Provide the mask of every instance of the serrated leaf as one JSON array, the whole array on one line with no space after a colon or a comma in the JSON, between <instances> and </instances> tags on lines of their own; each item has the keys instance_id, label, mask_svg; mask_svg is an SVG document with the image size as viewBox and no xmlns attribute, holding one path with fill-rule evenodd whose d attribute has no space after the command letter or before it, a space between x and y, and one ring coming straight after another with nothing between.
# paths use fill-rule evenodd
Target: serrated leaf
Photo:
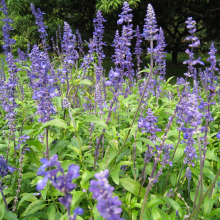
<instances>
[{"instance_id":1,"label":"serrated leaf","mask_svg":"<svg viewBox=\"0 0 220 220\"><path fill-rule=\"evenodd\" d=\"M87 79L84 79L80 81L79 84L80 85L85 85L92 86L93 84L91 81Z\"/></svg>"},{"instance_id":2,"label":"serrated leaf","mask_svg":"<svg viewBox=\"0 0 220 220\"><path fill-rule=\"evenodd\" d=\"M54 220L54 218L56 214L56 207L53 205L52 205L48 208L47 212L48 218L48 220Z\"/></svg>"},{"instance_id":3,"label":"serrated leaf","mask_svg":"<svg viewBox=\"0 0 220 220\"><path fill-rule=\"evenodd\" d=\"M7 219L10 220L8 219L13 220L17 220L18 219L13 212L9 211L10 212L6 212L4 216L4 219ZM2 211L2 210L1 209L1 211Z\"/></svg>"},{"instance_id":4,"label":"serrated leaf","mask_svg":"<svg viewBox=\"0 0 220 220\"><path fill-rule=\"evenodd\" d=\"M158 208L152 208L151 212L152 218L154 220L162 220L162 217L161 216Z\"/></svg>"},{"instance_id":5,"label":"serrated leaf","mask_svg":"<svg viewBox=\"0 0 220 220\"><path fill-rule=\"evenodd\" d=\"M206 198L204 202L204 214L207 215L211 212L213 205L215 201L216 200L212 199Z\"/></svg>"},{"instance_id":6,"label":"serrated leaf","mask_svg":"<svg viewBox=\"0 0 220 220\"><path fill-rule=\"evenodd\" d=\"M39 210L43 209L47 204L44 204L46 203L42 200L35 200L35 201L31 203L21 215L21 217L23 217L34 213L38 211Z\"/></svg>"},{"instance_id":7,"label":"serrated leaf","mask_svg":"<svg viewBox=\"0 0 220 220\"><path fill-rule=\"evenodd\" d=\"M206 158L212 160L219 162L220 162L220 160L215 154L213 150L207 150L206 154Z\"/></svg>"},{"instance_id":8,"label":"serrated leaf","mask_svg":"<svg viewBox=\"0 0 220 220\"><path fill-rule=\"evenodd\" d=\"M140 137L135 140L140 141L141 141L145 143L146 144L150 145L150 146L154 147L154 143L150 140L146 138Z\"/></svg>"},{"instance_id":9,"label":"serrated leaf","mask_svg":"<svg viewBox=\"0 0 220 220\"><path fill-rule=\"evenodd\" d=\"M147 203L146 207L149 208L155 207L161 204L165 204L165 203L161 198L155 197L157 198L153 198Z\"/></svg>"},{"instance_id":10,"label":"serrated leaf","mask_svg":"<svg viewBox=\"0 0 220 220\"><path fill-rule=\"evenodd\" d=\"M26 194L22 194L22 198L19 202L18 204L18 208L16 209L20 209L19 208L23 203L25 201L33 201L37 199L34 195L33 197L33 193L30 193Z\"/></svg>"},{"instance_id":11,"label":"serrated leaf","mask_svg":"<svg viewBox=\"0 0 220 220\"><path fill-rule=\"evenodd\" d=\"M138 196L139 191L140 187L140 183L139 183L134 180L130 178L123 178L119 180L121 181L120 182L125 189L131 193L136 196ZM140 197L144 197L145 193L146 190L142 188L140 193Z\"/></svg>"},{"instance_id":12,"label":"serrated leaf","mask_svg":"<svg viewBox=\"0 0 220 220\"><path fill-rule=\"evenodd\" d=\"M94 123L103 127L104 127L106 130L108 126L107 125L104 121L93 115L87 115L83 121L85 123Z\"/></svg>"},{"instance_id":13,"label":"serrated leaf","mask_svg":"<svg viewBox=\"0 0 220 220\"><path fill-rule=\"evenodd\" d=\"M71 193L73 197L72 200L71 204L71 208L74 209L78 206L81 201L86 198L86 194L84 192L80 191L73 191L73 193Z\"/></svg>"},{"instance_id":14,"label":"serrated leaf","mask_svg":"<svg viewBox=\"0 0 220 220\"><path fill-rule=\"evenodd\" d=\"M172 199L168 197L161 197L166 203L170 203L169 204L174 210L178 210L178 212L181 208L179 204L175 201Z\"/></svg>"},{"instance_id":15,"label":"serrated leaf","mask_svg":"<svg viewBox=\"0 0 220 220\"><path fill-rule=\"evenodd\" d=\"M52 126L65 129L68 127L65 121L61 119L53 119L43 124L39 130L43 130L42 129L47 127Z\"/></svg>"}]
</instances>

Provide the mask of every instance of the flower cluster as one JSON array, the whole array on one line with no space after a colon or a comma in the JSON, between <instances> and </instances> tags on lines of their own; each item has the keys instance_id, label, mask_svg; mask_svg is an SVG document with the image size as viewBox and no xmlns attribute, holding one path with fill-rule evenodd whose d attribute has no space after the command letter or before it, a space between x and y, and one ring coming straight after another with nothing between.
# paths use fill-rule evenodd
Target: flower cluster
<instances>
[{"instance_id":1,"label":"flower cluster","mask_svg":"<svg viewBox=\"0 0 220 220\"><path fill-rule=\"evenodd\" d=\"M119 198L117 197L112 197L112 194L114 190L114 187L113 187L109 184L107 179L110 172L106 169L105 171L101 171L100 173L96 173L95 176L97 180L98 181L92 180L90 182L90 186L89 191L93 193L92 197L98 201L97 208L102 217L108 220L121 220L120 215L122 211L122 210L119 206L121 205L121 201L117 199Z\"/></svg>"},{"instance_id":2,"label":"flower cluster","mask_svg":"<svg viewBox=\"0 0 220 220\"><path fill-rule=\"evenodd\" d=\"M148 138L152 141L154 142L156 138L156 132L157 132L161 131L156 124L157 122L157 117L155 117L151 109L149 108L147 111L145 119L143 116L140 116L139 120L138 121L138 128L141 128L141 132L143 133L147 133L148 134Z\"/></svg>"},{"instance_id":3,"label":"flower cluster","mask_svg":"<svg viewBox=\"0 0 220 220\"><path fill-rule=\"evenodd\" d=\"M135 50L134 54L136 54L137 58L137 72L141 71L140 70L140 63L142 62L140 56L141 58L142 50L141 46L142 40L142 36L141 36L139 27L137 24L136 31L136 35L135 33L136 41ZM139 80L141 78L141 74L139 74L138 76Z\"/></svg>"},{"instance_id":4,"label":"flower cluster","mask_svg":"<svg viewBox=\"0 0 220 220\"><path fill-rule=\"evenodd\" d=\"M37 25L39 29L38 30L39 34L40 32L40 37L42 40L42 42L45 52L47 48L45 47L47 46L46 43L47 31L46 33L47 26L44 24L43 19L43 14L46 14L39 9L40 8L35 9L34 5L31 2L31 10L34 16L35 16L36 22Z\"/></svg>"},{"instance_id":5,"label":"flower cluster","mask_svg":"<svg viewBox=\"0 0 220 220\"><path fill-rule=\"evenodd\" d=\"M3 177L7 175L9 171L11 173L12 173L16 170L15 168L10 166L11 165L8 165L6 160L4 156L2 155L0 155L0 176Z\"/></svg>"},{"instance_id":6,"label":"flower cluster","mask_svg":"<svg viewBox=\"0 0 220 220\"><path fill-rule=\"evenodd\" d=\"M157 38L157 34L156 34L158 31L156 19L154 10L151 4L148 4L146 18L145 17L145 22L143 32L143 38L144 36L145 40L147 40L151 41L152 40L156 40Z\"/></svg>"},{"instance_id":7,"label":"flower cluster","mask_svg":"<svg viewBox=\"0 0 220 220\"><path fill-rule=\"evenodd\" d=\"M49 59L47 55L44 51L40 51L37 45L34 45L32 50L30 54L29 55L30 59L32 62L31 66L30 81L30 85L32 88L34 92L33 97L33 99L39 101L37 102L38 108L37 106L37 111L40 116L39 122L43 122L44 123L50 120L50 118L51 114L55 114L56 112L51 100L51 98L52 98L58 95L58 93L54 84L56 81L55 77L52 73L51 67ZM50 70L50 75L49 73Z\"/></svg>"},{"instance_id":8,"label":"flower cluster","mask_svg":"<svg viewBox=\"0 0 220 220\"><path fill-rule=\"evenodd\" d=\"M122 26L122 32L121 37L118 30L116 32L113 46L115 51L113 56L112 57L116 67L114 72L119 72L119 78L118 83L122 84L123 82L123 77L125 76L129 77L130 80L132 80L134 75L132 59L132 54L130 50L131 42L133 38L133 25L131 24L133 15L129 12L133 11L129 8L129 4L125 1L122 8L122 12L119 16L118 24L122 24L125 23L127 24Z\"/></svg>"},{"instance_id":9,"label":"flower cluster","mask_svg":"<svg viewBox=\"0 0 220 220\"><path fill-rule=\"evenodd\" d=\"M2 6L1 10L2 10L5 17L2 21L4 22L4 25L2 29L4 41L3 47L6 57L6 61L8 65L8 67L9 77L7 81L2 81L1 86L0 96L1 104L6 113L6 117L4 118L8 119L8 122L9 126L13 131L13 123L15 119L15 115L16 115L15 109L17 105L15 101L15 97L17 81L17 73L19 70L17 67L15 63L16 62L14 58L13 57L12 50L12 46L15 42L15 40L10 38L10 31L13 30L10 24L12 21L8 16L8 12L7 7L4 0L1 0L1 6Z\"/></svg>"},{"instance_id":10,"label":"flower cluster","mask_svg":"<svg viewBox=\"0 0 220 220\"><path fill-rule=\"evenodd\" d=\"M188 28L190 35L191 36L186 37L185 40L190 42L190 44L188 46L192 49L188 49L185 51L189 56L189 60L184 61L183 64L188 64L188 72L184 74L186 75L184 76L191 77L194 75L194 66L197 64L205 65L204 64L202 61L199 60L201 59L199 56L199 58L195 60L194 58L194 54L193 49L194 48L198 47L200 44L200 40L195 36L196 28L196 21L193 20L192 17L188 17L187 21L185 22L187 25L186 27Z\"/></svg>"},{"instance_id":11,"label":"flower cluster","mask_svg":"<svg viewBox=\"0 0 220 220\"><path fill-rule=\"evenodd\" d=\"M59 200L66 208L68 212L68 214L71 220L75 219L77 214L83 213L82 209L78 208L74 210L75 214L73 217L70 217L70 207L72 199L72 195L69 193L76 188L76 184L71 182L80 176L79 172L80 168L79 165L75 165L73 164L69 165L68 169L67 174L65 174L60 162L58 161L58 157L59 156L55 155L54 156L50 158L50 160L45 159L45 158L41 159L41 163L43 164L39 169L36 175L40 175L45 177L39 181L36 188L39 191L45 188L46 184L50 180L53 186L64 194L64 196L59 198ZM58 173L62 174L58 176Z\"/></svg>"}]
</instances>

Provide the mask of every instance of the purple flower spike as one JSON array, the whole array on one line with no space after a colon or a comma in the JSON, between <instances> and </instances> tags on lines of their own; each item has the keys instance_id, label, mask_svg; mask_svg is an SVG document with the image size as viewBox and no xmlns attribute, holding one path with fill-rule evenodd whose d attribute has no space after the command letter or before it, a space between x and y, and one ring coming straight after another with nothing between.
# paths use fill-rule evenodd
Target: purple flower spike
<instances>
[{"instance_id":1,"label":"purple flower spike","mask_svg":"<svg viewBox=\"0 0 220 220\"><path fill-rule=\"evenodd\" d=\"M49 159L51 160L45 159L46 158L41 159L41 163L43 163L43 164L39 169L37 173L39 175L41 175L45 177L39 181L36 188L39 191L45 188L46 184L50 180L53 186L64 194L64 196L59 198L60 203L64 205L69 213L70 213L70 207L72 199L72 195L69 193L76 188L76 184L71 182L75 179L78 178L80 174L79 173L80 168L78 165L74 165L74 164L69 165L68 170L66 175L64 174L64 170L62 169L61 164L58 160L58 156L54 154L54 156ZM69 219L74 219L75 214L74 216ZM51 168L48 171L47 168Z\"/></svg>"},{"instance_id":2,"label":"purple flower spike","mask_svg":"<svg viewBox=\"0 0 220 220\"><path fill-rule=\"evenodd\" d=\"M84 211L84 209L79 207L78 207L72 212L74 212L74 216L70 219L73 220L75 220L77 216L78 215L82 215Z\"/></svg>"},{"instance_id":3,"label":"purple flower spike","mask_svg":"<svg viewBox=\"0 0 220 220\"><path fill-rule=\"evenodd\" d=\"M158 31L156 19L154 10L151 4L148 4L146 17L145 19L145 23L143 31L143 36L145 39L146 40L156 40L157 38L157 34L156 34Z\"/></svg>"},{"instance_id":4,"label":"purple flower spike","mask_svg":"<svg viewBox=\"0 0 220 220\"><path fill-rule=\"evenodd\" d=\"M0 155L0 176L3 177L7 175L9 171L11 173L12 173L16 170L17 170L16 168L12 167L9 165L7 165L7 162L4 156L2 155Z\"/></svg>"},{"instance_id":5,"label":"purple flower spike","mask_svg":"<svg viewBox=\"0 0 220 220\"><path fill-rule=\"evenodd\" d=\"M220 130L216 136L219 140L220 138Z\"/></svg>"},{"instance_id":6,"label":"purple flower spike","mask_svg":"<svg viewBox=\"0 0 220 220\"><path fill-rule=\"evenodd\" d=\"M101 173L96 173L95 176L97 180L97 181L94 180L90 181L90 186L89 191L93 193L92 197L98 201L97 206L97 208L102 217L103 217L108 220L121 220L120 215L122 211L122 210L119 206L121 205L121 201L116 197L112 198L112 192L114 191L114 187L110 186L107 179L109 174L108 168L104 171L99 172Z\"/></svg>"}]
</instances>

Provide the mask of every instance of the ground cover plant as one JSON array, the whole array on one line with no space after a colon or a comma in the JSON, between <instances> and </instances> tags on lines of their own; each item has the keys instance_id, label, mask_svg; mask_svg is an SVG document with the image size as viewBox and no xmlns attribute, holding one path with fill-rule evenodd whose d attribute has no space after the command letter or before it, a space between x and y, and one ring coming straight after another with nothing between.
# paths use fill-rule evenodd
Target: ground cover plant
<instances>
[{"instance_id":1,"label":"ground cover plant","mask_svg":"<svg viewBox=\"0 0 220 220\"><path fill-rule=\"evenodd\" d=\"M219 197L220 193L220 171L219 144L220 137L219 82L220 78L215 46L211 42L206 65L199 58L195 58L195 52L201 43L196 35L196 23L191 16L185 23L189 33L185 40L188 44L187 54L189 58L184 63L188 68L183 78L178 78L174 85L169 84L172 78L166 79L165 41L162 29L157 26L156 18L152 5L148 5L143 31L138 27L132 25L132 12L128 3L124 2L118 21L118 27L113 44L114 52L112 59L114 64L107 77L103 68L104 48L103 36L105 20L99 10L94 20L94 33L86 51L79 31L74 34L68 23L64 21L64 30L58 32L52 41L53 56L49 51L46 27L43 21L43 12L31 5L31 10L39 29L40 45L29 45L27 53L18 49L19 58L15 59L12 51L14 40L10 38L11 24L5 1L1 0L2 11L5 16L3 29L5 58L2 62L0 84L1 117L0 146L0 192L0 219L92 219L96 220L103 219L113 220L124 219L220 219ZM145 53L150 55L150 63L145 64L145 68L141 69L141 56ZM148 48L141 48L144 41ZM130 47L134 43L136 47Z\"/></svg>"}]
</instances>

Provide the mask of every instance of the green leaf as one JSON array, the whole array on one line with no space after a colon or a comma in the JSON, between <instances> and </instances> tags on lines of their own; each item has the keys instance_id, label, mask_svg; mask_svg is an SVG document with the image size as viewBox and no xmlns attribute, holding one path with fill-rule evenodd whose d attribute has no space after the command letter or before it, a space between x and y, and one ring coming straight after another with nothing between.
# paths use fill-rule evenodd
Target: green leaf
<instances>
[{"instance_id":1,"label":"green leaf","mask_svg":"<svg viewBox=\"0 0 220 220\"><path fill-rule=\"evenodd\" d=\"M11 220L17 220L17 218L13 212L9 211L10 212L6 212L4 216L4 219ZM1 209L1 211L2 211L2 210Z\"/></svg>"},{"instance_id":2,"label":"green leaf","mask_svg":"<svg viewBox=\"0 0 220 220\"><path fill-rule=\"evenodd\" d=\"M92 86L93 84L91 81L87 79L84 79L80 81L79 84L80 85L85 85Z\"/></svg>"},{"instance_id":3,"label":"green leaf","mask_svg":"<svg viewBox=\"0 0 220 220\"><path fill-rule=\"evenodd\" d=\"M182 146L178 146L173 160L174 163L178 162L181 157L183 156L184 152L184 147Z\"/></svg>"},{"instance_id":4,"label":"green leaf","mask_svg":"<svg viewBox=\"0 0 220 220\"><path fill-rule=\"evenodd\" d=\"M116 184L118 185L119 183L119 177L120 167L118 166L114 166L113 169L110 174L111 174L112 179L115 183Z\"/></svg>"},{"instance_id":5,"label":"green leaf","mask_svg":"<svg viewBox=\"0 0 220 220\"><path fill-rule=\"evenodd\" d=\"M204 202L204 213L205 215L209 214L212 210L213 205L215 201L216 200L212 199L206 198Z\"/></svg>"},{"instance_id":6,"label":"green leaf","mask_svg":"<svg viewBox=\"0 0 220 220\"><path fill-rule=\"evenodd\" d=\"M162 220L162 217L161 216L158 208L152 208L151 215L152 215L152 219L155 220Z\"/></svg>"},{"instance_id":7,"label":"green leaf","mask_svg":"<svg viewBox=\"0 0 220 220\"><path fill-rule=\"evenodd\" d=\"M87 170L83 173L82 178L82 179L80 183L80 184L83 189L88 189L89 185L89 181L93 176L94 178L94 174L97 172L93 171L89 171Z\"/></svg>"},{"instance_id":8,"label":"green leaf","mask_svg":"<svg viewBox=\"0 0 220 220\"><path fill-rule=\"evenodd\" d=\"M48 209L47 213L48 217L48 220L54 220L54 218L56 214L56 209L54 205L51 205Z\"/></svg>"},{"instance_id":9,"label":"green leaf","mask_svg":"<svg viewBox=\"0 0 220 220\"><path fill-rule=\"evenodd\" d=\"M0 220L2 220L5 214L6 210L5 211L5 206L4 205L0 205L0 211L1 209L0 214Z\"/></svg>"},{"instance_id":10,"label":"green leaf","mask_svg":"<svg viewBox=\"0 0 220 220\"><path fill-rule=\"evenodd\" d=\"M21 217L23 217L34 213L44 208L47 204L44 204L46 203L42 200L35 200L35 201L31 203L21 215Z\"/></svg>"},{"instance_id":11,"label":"green leaf","mask_svg":"<svg viewBox=\"0 0 220 220\"><path fill-rule=\"evenodd\" d=\"M161 204L165 204L165 203L161 198L157 197L156 198L152 198L147 204L146 207L149 208L155 207Z\"/></svg>"},{"instance_id":12,"label":"green leaf","mask_svg":"<svg viewBox=\"0 0 220 220\"><path fill-rule=\"evenodd\" d=\"M218 208L210 212L210 215L209 213L208 217L217 216L215 217L220 217L220 208ZM220 218L215 218L218 219Z\"/></svg>"},{"instance_id":13,"label":"green leaf","mask_svg":"<svg viewBox=\"0 0 220 220\"><path fill-rule=\"evenodd\" d=\"M140 187L140 183L139 183L134 180L130 178L123 178L119 180L121 181L120 182L125 189L131 193L136 196L138 196L139 191ZM145 193L146 190L142 188L140 193L140 197L144 197Z\"/></svg>"},{"instance_id":14,"label":"green leaf","mask_svg":"<svg viewBox=\"0 0 220 220\"><path fill-rule=\"evenodd\" d=\"M85 123L94 123L105 128L105 129L108 128L107 124L102 120L97 117L93 115L87 115L83 121Z\"/></svg>"},{"instance_id":15,"label":"green leaf","mask_svg":"<svg viewBox=\"0 0 220 220\"><path fill-rule=\"evenodd\" d=\"M215 155L213 150L207 150L206 154L206 158L212 160L219 162L220 162L220 159Z\"/></svg>"},{"instance_id":16,"label":"green leaf","mask_svg":"<svg viewBox=\"0 0 220 220\"><path fill-rule=\"evenodd\" d=\"M66 129L68 127L65 121L61 119L53 119L43 124L39 130L39 131L46 127L53 126L60 128Z\"/></svg>"},{"instance_id":17,"label":"green leaf","mask_svg":"<svg viewBox=\"0 0 220 220\"><path fill-rule=\"evenodd\" d=\"M140 137L135 140L137 141L141 141L148 145L151 145L149 146L154 147L154 143L150 140L146 138Z\"/></svg>"},{"instance_id":18,"label":"green leaf","mask_svg":"<svg viewBox=\"0 0 220 220\"><path fill-rule=\"evenodd\" d=\"M73 193L71 193L73 196L71 204L71 208L74 209L78 206L81 201L86 198L86 194L84 192L80 191L73 191Z\"/></svg>"},{"instance_id":19,"label":"green leaf","mask_svg":"<svg viewBox=\"0 0 220 220\"><path fill-rule=\"evenodd\" d=\"M168 197L161 197L161 199L163 199L167 204L168 202L170 206L175 210L176 210L180 211L181 209L180 205L175 201L172 199Z\"/></svg>"},{"instance_id":20,"label":"green leaf","mask_svg":"<svg viewBox=\"0 0 220 220\"><path fill-rule=\"evenodd\" d=\"M34 195L33 197L33 193L28 193L26 194L25 192L23 195L22 193L22 198L19 202L18 204L18 208L16 209L20 209L19 208L23 203L24 201L28 201L32 202L37 199Z\"/></svg>"}]
</instances>

